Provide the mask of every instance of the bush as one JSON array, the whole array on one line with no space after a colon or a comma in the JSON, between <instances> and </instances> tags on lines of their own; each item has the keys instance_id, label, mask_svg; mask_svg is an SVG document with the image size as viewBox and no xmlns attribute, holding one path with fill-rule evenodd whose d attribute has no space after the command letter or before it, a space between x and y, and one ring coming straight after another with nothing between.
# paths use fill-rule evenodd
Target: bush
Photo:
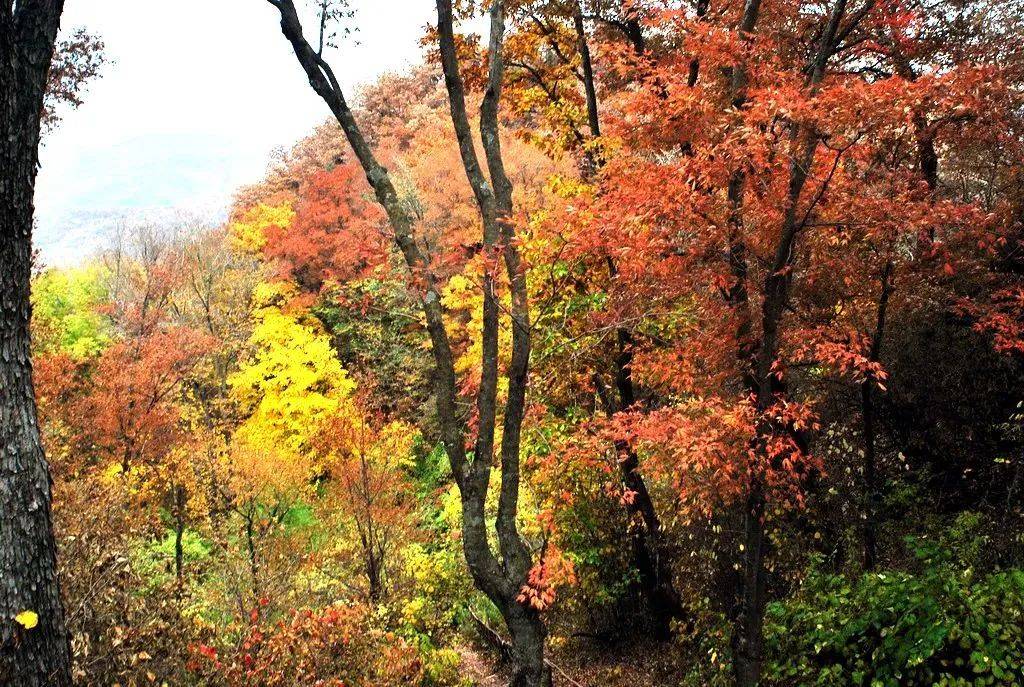
<instances>
[{"instance_id":1,"label":"bush","mask_svg":"<svg viewBox=\"0 0 1024 687\"><path fill-rule=\"evenodd\" d=\"M296 687L300 686L363 687L406 687L423 682L423 667L416 649L394 634L376 629L372 611L364 605L338 605L324 610L295 612L289 621L265 624L256 618L237 645L226 641L222 649L207 645L198 645L192 666L205 684L227 687Z\"/></svg>"},{"instance_id":2,"label":"bush","mask_svg":"<svg viewBox=\"0 0 1024 687\"><path fill-rule=\"evenodd\" d=\"M921 568L917 573L890 571L866 574L855 580L824 572L813 566L799 593L790 600L770 605L766 622L766 643L769 653L765 683L771 685L797 685L887 687L929 685L951 686L1012 685L1024 684L1024 570L999 571L978 577L971 566L953 559L954 546L919 545L914 552Z\"/></svg>"}]
</instances>

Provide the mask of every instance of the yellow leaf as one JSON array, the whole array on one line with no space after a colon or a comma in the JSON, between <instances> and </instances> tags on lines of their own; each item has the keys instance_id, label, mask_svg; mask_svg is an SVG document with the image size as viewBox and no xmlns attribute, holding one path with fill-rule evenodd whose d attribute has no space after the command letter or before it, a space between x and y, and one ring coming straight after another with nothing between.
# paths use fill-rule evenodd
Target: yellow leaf
<instances>
[{"instance_id":1,"label":"yellow leaf","mask_svg":"<svg viewBox=\"0 0 1024 687\"><path fill-rule=\"evenodd\" d=\"M28 609L17 614L14 618L15 621L20 624L26 629L32 629L38 625L38 614L35 612Z\"/></svg>"}]
</instances>

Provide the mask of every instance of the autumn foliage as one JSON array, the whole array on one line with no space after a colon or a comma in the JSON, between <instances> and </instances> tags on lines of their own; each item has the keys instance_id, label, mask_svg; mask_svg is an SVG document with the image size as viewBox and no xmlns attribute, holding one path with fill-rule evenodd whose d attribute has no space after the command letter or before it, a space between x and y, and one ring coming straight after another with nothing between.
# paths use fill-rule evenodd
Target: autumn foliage
<instances>
[{"instance_id":1,"label":"autumn foliage","mask_svg":"<svg viewBox=\"0 0 1024 687\"><path fill-rule=\"evenodd\" d=\"M466 34L453 37L471 136L457 136L436 26L427 30L425 64L364 87L352 116L393 184L395 204L386 209L342 131L329 121L274 160L265 180L240 191L225 227L197 232L141 228L80 269L42 271L35 278L34 346L37 399L53 473L59 538L77 663L82 684L457 685L480 680L478 658L493 654L519 667L515 631L537 630L556 684L804 685L897 684L902 663L915 666L913 684L1016 684L1021 680L1019 610L997 600L1020 598L1024 513L1024 276L1021 10L1012 2L913 3L900 0L813 2L523 2L506 2L497 146L512 190L508 212L488 211L496 141L479 140L495 51ZM456 20L478 16L478 3L456 3ZM487 165L479 180L466 173L472 152Z\"/></svg>"}]
</instances>

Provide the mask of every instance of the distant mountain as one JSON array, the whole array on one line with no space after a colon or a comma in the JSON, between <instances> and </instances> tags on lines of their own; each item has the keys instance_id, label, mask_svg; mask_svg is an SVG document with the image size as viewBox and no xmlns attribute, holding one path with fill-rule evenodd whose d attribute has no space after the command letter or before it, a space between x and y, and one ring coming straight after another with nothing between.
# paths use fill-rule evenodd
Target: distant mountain
<instances>
[{"instance_id":1,"label":"distant mountain","mask_svg":"<svg viewBox=\"0 0 1024 687\"><path fill-rule=\"evenodd\" d=\"M56 154L44 155L37 191L37 223L35 242L44 263L54 265L74 264L107 246L115 229L122 226L130 230L132 223L167 225L182 222L220 223L224 220L233 193L241 184L253 182L265 170L266 151L247 149L240 141L204 134L162 133L133 138L114 145L93 148L69 157Z\"/></svg>"},{"instance_id":2,"label":"distant mountain","mask_svg":"<svg viewBox=\"0 0 1024 687\"><path fill-rule=\"evenodd\" d=\"M55 218L49 218L46 225L47 231L41 231L42 223L37 223L34 245L39 252L41 264L59 267L75 265L112 245L118 230L131 232L133 227L146 226L172 227L179 226L218 226L226 221L228 210L227 202L200 207L193 205L178 208L168 207L72 211Z\"/></svg>"}]
</instances>

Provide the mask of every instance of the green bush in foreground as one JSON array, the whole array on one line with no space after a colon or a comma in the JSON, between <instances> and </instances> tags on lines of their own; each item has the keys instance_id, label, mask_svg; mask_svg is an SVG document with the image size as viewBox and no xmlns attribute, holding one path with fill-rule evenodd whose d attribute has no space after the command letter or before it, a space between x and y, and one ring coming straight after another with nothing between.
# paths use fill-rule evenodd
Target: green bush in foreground
<instances>
[{"instance_id":1,"label":"green bush in foreground","mask_svg":"<svg viewBox=\"0 0 1024 687\"><path fill-rule=\"evenodd\" d=\"M949 548L929 544L916 546L915 554L921 566L917 573L886 571L866 574L853 581L843 575L824 573L814 566L798 594L791 600L770 605L766 622L766 644L769 654L765 684L775 685L863 686L867 687L1017 685L1024 684L1024 570L1014 569L979 575L968 565L954 561Z\"/></svg>"}]
</instances>

